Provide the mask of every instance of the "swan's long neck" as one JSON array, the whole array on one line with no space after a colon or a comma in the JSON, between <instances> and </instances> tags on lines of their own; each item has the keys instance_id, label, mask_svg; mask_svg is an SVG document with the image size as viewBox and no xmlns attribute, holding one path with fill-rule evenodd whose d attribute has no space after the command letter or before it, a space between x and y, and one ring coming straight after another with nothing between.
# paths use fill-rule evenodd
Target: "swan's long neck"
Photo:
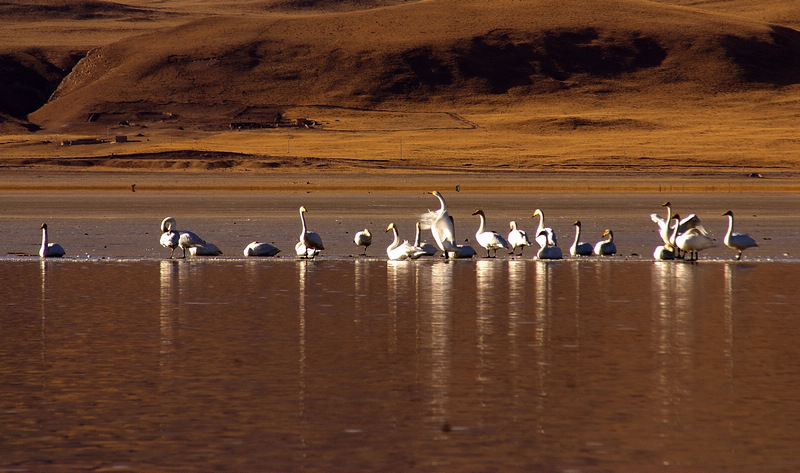
<instances>
[{"instance_id":1,"label":"swan's long neck","mask_svg":"<svg viewBox=\"0 0 800 473\"><path fill-rule=\"evenodd\" d=\"M543 214L540 210L540 212L538 212L539 220L538 226L536 232L537 236L543 229Z\"/></svg>"},{"instance_id":2,"label":"swan's long neck","mask_svg":"<svg viewBox=\"0 0 800 473\"><path fill-rule=\"evenodd\" d=\"M306 226L306 222L304 216L304 212L300 211L301 222L302 224L302 229L300 239L302 241L307 231Z\"/></svg>"},{"instance_id":3,"label":"swan's long neck","mask_svg":"<svg viewBox=\"0 0 800 473\"><path fill-rule=\"evenodd\" d=\"M478 215L480 219L480 222L479 227L476 233L476 235L483 233L485 229L485 217L483 213L479 213Z\"/></svg>"},{"instance_id":4,"label":"swan's long neck","mask_svg":"<svg viewBox=\"0 0 800 473\"><path fill-rule=\"evenodd\" d=\"M679 228L680 221L678 218L673 229L672 234L668 241L668 244L675 246ZM671 218L668 222L668 226L672 219Z\"/></svg>"},{"instance_id":5,"label":"swan's long neck","mask_svg":"<svg viewBox=\"0 0 800 473\"><path fill-rule=\"evenodd\" d=\"M439 215L442 215L447 210L446 205L444 198L440 195L436 194L435 196L439 199L440 203Z\"/></svg>"},{"instance_id":6,"label":"swan's long neck","mask_svg":"<svg viewBox=\"0 0 800 473\"><path fill-rule=\"evenodd\" d=\"M393 226L392 231L393 231L394 239L392 243L389 248L392 249L397 248L399 245L399 233L395 226L394 228Z\"/></svg>"},{"instance_id":7,"label":"swan's long neck","mask_svg":"<svg viewBox=\"0 0 800 473\"><path fill-rule=\"evenodd\" d=\"M47 228L43 226L42 231L42 243L41 250L46 252L48 244L48 239Z\"/></svg>"},{"instance_id":8,"label":"swan's long neck","mask_svg":"<svg viewBox=\"0 0 800 473\"><path fill-rule=\"evenodd\" d=\"M419 222L416 223L415 239L414 246L420 247L420 243L421 231Z\"/></svg>"},{"instance_id":9,"label":"swan's long neck","mask_svg":"<svg viewBox=\"0 0 800 473\"><path fill-rule=\"evenodd\" d=\"M725 239L729 239L733 232L734 223L733 216L734 215L727 215L729 222L728 228L725 237Z\"/></svg>"},{"instance_id":10,"label":"swan's long neck","mask_svg":"<svg viewBox=\"0 0 800 473\"><path fill-rule=\"evenodd\" d=\"M608 232L607 240L605 240L609 243L612 243L614 238L613 232L611 231Z\"/></svg>"},{"instance_id":11,"label":"swan's long neck","mask_svg":"<svg viewBox=\"0 0 800 473\"><path fill-rule=\"evenodd\" d=\"M576 248L578 244L580 239L581 233L581 229L580 225L575 225L576 230L574 242L572 246Z\"/></svg>"}]
</instances>

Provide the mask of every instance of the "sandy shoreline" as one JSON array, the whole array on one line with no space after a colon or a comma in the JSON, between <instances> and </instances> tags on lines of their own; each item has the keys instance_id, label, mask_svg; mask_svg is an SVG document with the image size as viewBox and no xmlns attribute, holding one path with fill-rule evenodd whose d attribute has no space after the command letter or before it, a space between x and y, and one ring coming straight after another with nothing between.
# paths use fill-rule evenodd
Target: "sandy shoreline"
<instances>
[{"instance_id":1,"label":"sandy shoreline","mask_svg":"<svg viewBox=\"0 0 800 473\"><path fill-rule=\"evenodd\" d=\"M479 170L460 172L430 170L342 171L266 171L252 172L230 171L188 171L76 170L21 168L0 168L0 189L10 191L163 191L185 190L206 191L317 191L336 192L359 191L407 191L439 189L457 191L469 190L489 192L529 191L534 192L557 191L582 192L646 193L671 192L708 192L712 193L751 192L800 193L800 174L792 172L751 173L746 171L684 173L672 171L576 171L572 172L519 170L513 171Z\"/></svg>"}]
</instances>

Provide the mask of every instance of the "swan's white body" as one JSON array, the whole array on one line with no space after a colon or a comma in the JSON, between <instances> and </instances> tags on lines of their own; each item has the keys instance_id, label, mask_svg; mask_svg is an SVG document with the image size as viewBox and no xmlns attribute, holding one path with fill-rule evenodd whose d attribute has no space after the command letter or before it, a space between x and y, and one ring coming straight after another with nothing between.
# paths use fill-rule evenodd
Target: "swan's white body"
<instances>
[{"instance_id":1,"label":"swan's white body","mask_svg":"<svg viewBox=\"0 0 800 473\"><path fill-rule=\"evenodd\" d=\"M704 235L697 228L691 228L683 233L677 235L675 242L676 246L682 250L690 254L690 260L697 260L699 257L699 251L709 248L715 247L717 245L711 239Z\"/></svg>"},{"instance_id":2,"label":"swan's white body","mask_svg":"<svg viewBox=\"0 0 800 473\"><path fill-rule=\"evenodd\" d=\"M440 200L440 209L437 211L431 211L421 216L422 225L426 228L430 228L433 237L438 248L447 255L448 251L455 250L455 231L454 224L449 215L447 210L447 206L443 197L438 191L429 192Z\"/></svg>"},{"instance_id":3,"label":"swan's white body","mask_svg":"<svg viewBox=\"0 0 800 473\"><path fill-rule=\"evenodd\" d=\"M61 257L65 255L65 250L57 243L49 243L48 240L47 225L43 223L41 227L42 233L42 242L39 253L39 257Z\"/></svg>"},{"instance_id":4,"label":"swan's white body","mask_svg":"<svg viewBox=\"0 0 800 473\"><path fill-rule=\"evenodd\" d=\"M255 241L247 245L243 251L244 256L251 257L269 257L277 255L280 251L278 248L268 243L263 243Z\"/></svg>"},{"instance_id":5,"label":"swan's white body","mask_svg":"<svg viewBox=\"0 0 800 473\"><path fill-rule=\"evenodd\" d=\"M499 234L495 232L485 230L485 213L481 210L476 210L472 215L478 215L480 219L480 223L475 235L479 244L487 250L487 257L490 257L490 251L494 251L494 257L498 249L509 249L509 246L505 239Z\"/></svg>"},{"instance_id":6,"label":"swan's white body","mask_svg":"<svg viewBox=\"0 0 800 473\"><path fill-rule=\"evenodd\" d=\"M161 245L172 250L170 258L173 257L175 248L180 247L183 251L183 257L186 258L186 250L196 247L202 246L207 244L204 240L194 233L189 231L178 231L176 228L176 220L172 217L168 217L161 221L161 227L162 234L160 238Z\"/></svg>"},{"instance_id":7,"label":"swan's white body","mask_svg":"<svg viewBox=\"0 0 800 473\"><path fill-rule=\"evenodd\" d=\"M299 241L295 248L298 256L305 258L313 258L318 254L320 250L324 250L324 246L321 238L317 233L307 230L304 214L308 210L302 205L299 210L302 226L302 228Z\"/></svg>"},{"instance_id":8,"label":"swan's white body","mask_svg":"<svg viewBox=\"0 0 800 473\"><path fill-rule=\"evenodd\" d=\"M421 243L421 226L419 221L417 221L415 226L416 228L415 233L415 237L414 246L421 248L425 252L425 256L433 256L437 253L437 248L433 245L429 243Z\"/></svg>"},{"instance_id":9,"label":"swan's white body","mask_svg":"<svg viewBox=\"0 0 800 473\"><path fill-rule=\"evenodd\" d=\"M406 239L400 242L399 233L394 223L390 223L386 230L387 231L393 231L394 238L392 243L387 248L387 255L390 260L399 260L416 259L426 254L422 248L411 245Z\"/></svg>"},{"instance_id":10,"label":"swan's white body","mask_svg":"<svg viewBox=\"0 0 800 473\"><path fill-rule=\"evenodd\" d=\"M463 259L475 257L477 253L474 248L468 245L455 245L447 254L448 258L459 259Z\"/></svg>"},{"instance_id":11,"label":"swan's white body","mask_svg":"<svg viewBox=\"0 0 800 473\"><path fill-rule=\"evenodd\" d=\"M372 241L372 236L369 230L365 228L365 229L356 233L354 237L354 243L358 246L364 247L363 255L366 255L367 248L371 245Z\"/></svg>"},{"instance_id":12,"label":"swan's white body","mask_svg":"<svg viewBox=\"0 0 800 473\"><path fill-rule=\"evenodd\" d=\"M600 256L612 255L616 254L616 247L613 241L614 238L613 233L610 229L606 229L602 235L603 238L607 238L596 243L594 247L594 254Z\"/></svg>"},{"instance_id":13,"label":"swan's white body","mask_svg":"<svg viewBox=\"0 0 800 473\"><path fill-rule=\"evenodd\" d=\"M295 246L296 255L301 258L312 258L319 254L319 250L313 248L309 248L302 242L298 242Z\"/></svg>"},{"instance_id":14,"label":"swan's white body","mask_svg":"<svg viewBox=\"0 0 800 473\"><path fill-rule=\"evenodd\" d=\"M740 260L745 249L758 246L755 240L747 234L735 233L733 232L734 222L734 216L732 211L726 211L723 215L728 217L729 221L729 225L724 240L724 244L730 248L738 251L736 258L736 260Z\"/></svg>"},{"instance_id":15,"label":"swan's white body","mask_svg":"<svg viewBox=\"0 0 800 473\"><path fill-rule=\"evenodd\" d=\"M223 253L215 244L211 243L206 243L204 244L190 247L188 251L191 256L215 256L223 254Z\"/></svg>"},{"instance_id":16,"label":"swan's white body","mask_svg":"<svg viewBox=\"0 0 800 473\"><path fill-rule=\"evenodd\" d=\"M541 234L545 239L546 244L538 250L537 254L537 258L542 260L549 259L563 259L562 250L557 246L553 246L547 237L546 231L542 230Z\"/></svg>"},{"instance_id":17,"label":"swan's white body","mask_svg":"<svg viewBox=\"0 0 800 473\"><path fill-rule=\"evenodd\" d=\"M533 217L539 216L539 222L535 232L536 236L535 238L540 247L545 247L548 243L552 246L557 246L557 240L556 235L552 228L548 227L544 227L544 218L543 213L540 209L536 209L533 214ZM545 234L541 234L544 230Z\"/></svg>"},{"instance_id":18,"label":"swan's white body","mask_svg":"<svg viewBox=\"0 0 800 473\"><path fill-rule=\"evenodd\" d=\"M581 221L575 221L573 225L576 227L576 232L574 241L570 248L570 256L590 256L593 252L593 248L591 244L586 242L580 242L581 230Z\"/></svg>"},{"instance_id":19,"label":"swan's white body","mask_svg":"<svg viewBox=\"0 0 800 473\"><path fill-rule=\"evenodd\" d=\"M510 231L507 236L507 241L511 248L511 254L515 254L516 247L520 247L521 249L520 255L522 255L525 246L531 246L531 243L525 231L518 229L515 221L510 221L509 225Z\"/></svg>"}]
</instances>

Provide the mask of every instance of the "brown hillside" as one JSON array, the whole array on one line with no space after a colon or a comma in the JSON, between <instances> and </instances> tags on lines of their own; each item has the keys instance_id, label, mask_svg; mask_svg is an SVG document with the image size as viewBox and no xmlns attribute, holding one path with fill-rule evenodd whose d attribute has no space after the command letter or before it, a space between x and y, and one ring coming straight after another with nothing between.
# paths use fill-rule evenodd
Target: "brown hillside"
<instances>
[{"instance_id":1,"label":"brown hillside","mask_svg":"<svg viewBox=\"0 0 800 473\"><path fill-rule=\"evenodd\" d=\"M800 65L790 58L800 57L800 34L793 29L682 6L640 0L583 2L578 0L521 2L506 0L488 2L477 0L434 0L353 12L288 14L270 13L241 17L220 16L197 20L181 26L125 39L93 51L79 63L55 93L52 101L30 116L31 120L46 127L83 122L93 112L145 102L158 103L277 105L331 104L362 107L410 100L416 103L536 100L540 95L558 91L617 93L651 91L659 87L681 85L701 93L717 93L759 87L800 83Z\"/></svg>"}]
</instances>

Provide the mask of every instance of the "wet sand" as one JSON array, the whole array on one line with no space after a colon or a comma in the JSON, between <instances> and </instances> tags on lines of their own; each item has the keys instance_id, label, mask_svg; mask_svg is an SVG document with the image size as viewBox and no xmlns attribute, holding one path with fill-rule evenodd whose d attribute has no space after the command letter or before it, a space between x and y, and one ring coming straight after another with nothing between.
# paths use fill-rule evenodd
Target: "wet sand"
<instances>
[{"instance_id":1,"label":"wet sand","mask_svg":"<svg viewBox=\"0 0 800 473\"><path fill-rule=\"evenodd\" d=\"M649 258L659 239L649 213L665 214L661 202L672 201L674 211L682 214L697 213L720 246L703 252L703 258L730 258L735 253L721 245L728 220L720 214L729 209L736 213L736 230L753 235L761 246L745 252L748 259L789 259L800 257L800 230L797 225L800 210L800 187L796 178L766 176L761 179L730 175L655 178L651 175L586 173L576 174L520 173L360 173L100 172L60 172L30 169L0 172L0 223L3 255L36 255L41 237L39 227L43 221L50 226L51 240L63 244L69 257L112 258L163 258L170 253L158 244L160 220L169 215L177 218L178 228L193 231L222 248L225 257L242 257L242 249L252 241L269 241L283 250L280 256L294 258L293 247L300 233L299 206L306 205L308 228L321 234L326 246L325 257L352 257L360 251L352 242L353 233L367 226L376 237L367 255L385 259L385 248L392 238L384 231L389 222L396 222L402 238L413 240L414 223L419 214L438 207L437 200L426 192L436 189L442 192L457 223L457 239L473 244L478 221L471 213L481 207L486 213L489 227L505 235L511 219L531 233L539 222L531 217L535 208L543 209L547 224L556 230L560 246L565 249L572 243L575 219L583 222L582 241L597 242L605 228L613 229L620 257ZM423 240L431 241L430 232L423 232Z\"/></svg>"}]
</instances>

